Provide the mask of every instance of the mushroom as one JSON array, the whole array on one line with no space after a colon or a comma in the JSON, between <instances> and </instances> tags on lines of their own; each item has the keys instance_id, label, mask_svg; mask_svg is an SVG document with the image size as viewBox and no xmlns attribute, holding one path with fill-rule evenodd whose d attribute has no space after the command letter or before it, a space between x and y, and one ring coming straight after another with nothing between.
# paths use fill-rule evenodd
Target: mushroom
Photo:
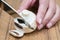
<instances>
[{"instance_id":1,"label":"mushroom","mask_svg":"<svg viewBox=\"0 0 60 40\"><path fill-rule=\"evenodd\" d=\"M34 29L35 31L37 26L36 21L36 15L32 12L27 10L24 10L18 14L22 17L18 17L14 19L14 23L16 26L15 25L16 30L10 30L9 33L14 36L17 37L21 37L26 33L30 33L34 31Z\"/></svg>"}]
</instances>

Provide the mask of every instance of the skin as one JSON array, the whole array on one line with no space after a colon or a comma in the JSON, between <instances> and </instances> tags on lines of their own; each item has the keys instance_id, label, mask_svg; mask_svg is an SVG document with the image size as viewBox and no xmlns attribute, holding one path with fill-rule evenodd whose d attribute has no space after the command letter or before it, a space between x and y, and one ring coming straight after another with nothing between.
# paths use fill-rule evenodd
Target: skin
<instances>
[{"instance_id":1,"label":"skin","mask_svg":"<svg viewBox=\"0 0 60 40\"><path fill-rule=\"evenodd\" d=\"M37 12L38 10L36 20L38 24L38 28L37 26L38 30L39 30L43 28L44 27L51 28L55 23L56 25L56 21L57 23L60 19L60 7L56 4L56 0L39 0L39 6ZM20 12L25 9L29 9L28 8L33 6L37 0L25 0L21 3L23 4L19 7L18 12Z\"/></svg>"}]
</instances>

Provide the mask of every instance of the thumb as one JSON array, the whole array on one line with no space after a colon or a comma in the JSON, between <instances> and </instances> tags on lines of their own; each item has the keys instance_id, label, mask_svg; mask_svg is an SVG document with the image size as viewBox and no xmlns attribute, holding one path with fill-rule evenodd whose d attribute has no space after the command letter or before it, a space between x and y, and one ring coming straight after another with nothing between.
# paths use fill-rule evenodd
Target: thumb
<instances>
[{"instance_id":1,"label":"thumb","mask_svg":"<svg viewBox=\"0 0 60 40\"><path fill-rule=\"evenodd\" d=\"M31 6L32 0L24 0L21 4L21 5L18 10L19 14L22 10L27 9Z\"/></svg>"}]
</instances>

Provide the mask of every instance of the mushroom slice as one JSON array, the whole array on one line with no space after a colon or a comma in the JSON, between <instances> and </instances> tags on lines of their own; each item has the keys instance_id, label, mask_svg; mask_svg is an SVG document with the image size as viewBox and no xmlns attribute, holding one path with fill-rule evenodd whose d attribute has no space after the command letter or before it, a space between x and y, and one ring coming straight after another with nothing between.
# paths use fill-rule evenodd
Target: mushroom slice
<instances>
[{"instance_id":1,"label":"mushroom slice","mask_svg":"<svg viewBox=\"0 0 60 40\"><path fill-rule=\"evenodd\" d=\"M22 37L24 35L24 31L20 30L10 30L9 33L14 36L17 37Z\"/></svg>"}]
</instances>

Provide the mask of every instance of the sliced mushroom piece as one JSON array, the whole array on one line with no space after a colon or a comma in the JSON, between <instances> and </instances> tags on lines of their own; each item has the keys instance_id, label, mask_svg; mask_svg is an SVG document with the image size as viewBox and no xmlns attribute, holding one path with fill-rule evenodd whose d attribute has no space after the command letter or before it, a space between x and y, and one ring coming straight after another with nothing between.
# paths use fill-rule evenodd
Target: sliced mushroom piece
<instances>
[{"instance_id":1,"label":"sliced mushroom piece","mask_svg":"<svg viewBox=\"0 0 60 40\"><path fill-rule=\"evenodd\" d=\"M10 30L9 33L14 36L17 37L22 37L24 35L24 31L20 30Z\"/></svg>"}]
</instances>

